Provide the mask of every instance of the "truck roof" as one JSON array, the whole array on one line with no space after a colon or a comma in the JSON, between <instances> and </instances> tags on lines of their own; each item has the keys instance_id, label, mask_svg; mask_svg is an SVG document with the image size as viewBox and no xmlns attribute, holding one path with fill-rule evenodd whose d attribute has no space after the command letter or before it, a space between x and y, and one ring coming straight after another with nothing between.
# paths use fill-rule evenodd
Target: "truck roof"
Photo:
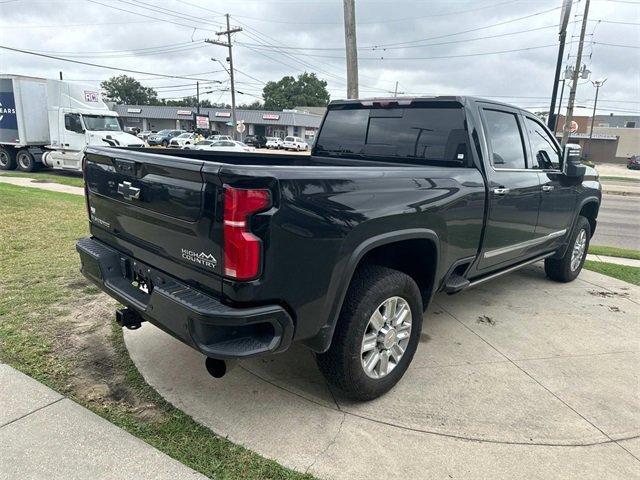
<instances>
[{"instance_id":1,"label":"truck roof","mask_svg":"<svg viewBox=\"0 0 640 480\"><path fill-rule=\"evenodd\" d=\"M456 102L465 105L477 102L489 103L522 110L522 108L507 103L480 97L463 95L461 96L412 96L390 97L376 97L353 99L344 99L332 100L328 105L329 108L333 106L351 104L367 104L383 102L399 102L399 104L414 102L424 102L429 101L436 102L440 101L445 102Z\"/></svg>"}]
</instances>

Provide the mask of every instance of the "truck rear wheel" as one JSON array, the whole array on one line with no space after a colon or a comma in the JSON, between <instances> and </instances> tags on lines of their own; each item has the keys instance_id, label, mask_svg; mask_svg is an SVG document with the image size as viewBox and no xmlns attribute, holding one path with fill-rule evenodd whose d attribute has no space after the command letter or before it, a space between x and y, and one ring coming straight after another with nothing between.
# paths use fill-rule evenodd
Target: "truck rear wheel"
<instances>
[{"instance_id":1,"label":"truck rear wheel","mask_svg":"<svg viewBox=\"0 0 640 480\"><path fill-rule=\"evenodd\" d=\"M587 217L579 216L569 241L569 245L563 257L561 258L549 258L545 259L545 272L550 279L560 282L569 282L574 280L581 272L588 250L591 234L591 227Z\"/></svg>"},{"instance_id":2,"label":"truck rear wheel","mask_svg":"<svg viewBox=\"0 0 640 480\"><path fill-rule=\"evenodd\" d=\"M414 280L402 272L384 267L371 265L358 269L349 287L336 328L331 346L327 352L315 355L318 366L328 381L347 398L361 401L374 399L387 392L402 378L416 351L422 326L422 303L420 291Z\"/></svg>"},{"instance_id":3,"label":"truck rear wheel","mask_svg":"<svg viewBox=\"0 0 640 480\"><path fill-rule=\"evenodd\" d=\"M34 156L27 150L19 150L16 156L17 168L21 171L27 172L31 172L35 170L37 166Z\"/></svg>"},{"instance_id":4,"label":"truck rear wheel","mask_svg":"<svg viewBox=\"0 0 640 480\"><path fill-rule=\"evenodd\" d=\"M16 161L14 152L14 148L0 147L0 170L12 170L16 168Z\"/></svg>"}]
</instances>

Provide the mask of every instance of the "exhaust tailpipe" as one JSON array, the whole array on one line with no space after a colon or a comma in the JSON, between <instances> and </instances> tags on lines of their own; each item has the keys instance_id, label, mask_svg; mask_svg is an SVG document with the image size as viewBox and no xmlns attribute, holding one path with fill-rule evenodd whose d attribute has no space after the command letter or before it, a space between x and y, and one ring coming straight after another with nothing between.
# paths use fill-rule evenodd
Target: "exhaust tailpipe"
<instances>
[{"instance_id":1,"label":"exhaust tailpipe","mask_svg":"<svg viewBox=\"0 0 640 480\"><path fill-rule=\"evenodd\" d=\"M235 360L231 360L227 361L213 358L207 357L205 361L205 366L208 372L212 377L217 378L221 378L227 373L235 366L236 362Z\"/></svg>"}]
</instances>

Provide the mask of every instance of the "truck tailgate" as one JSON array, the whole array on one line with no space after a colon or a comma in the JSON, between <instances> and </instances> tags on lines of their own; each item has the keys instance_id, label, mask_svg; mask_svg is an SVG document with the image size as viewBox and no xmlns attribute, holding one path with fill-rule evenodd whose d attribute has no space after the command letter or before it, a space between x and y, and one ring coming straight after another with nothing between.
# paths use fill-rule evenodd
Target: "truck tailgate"
<instances>
[{"instance_id":1,"label":"truck tailgate","mask_svg":"<svg viewBox=\"0 0 640 480\"><path fill-rule=\"evenodd\" d=\"M181 274L186 268L197 274L193 278L213 279L222 275L222 231L216 219L219 213L215 211L223 188L213 180L212 165L208 166L207 182L203 181L202 170L204 161L164 156L118 149L90 148L86 151L84 169L92 234L101 240L117 248L144 253L137 258L158 256L168 273Z\"/></svg>"}]
</instances>

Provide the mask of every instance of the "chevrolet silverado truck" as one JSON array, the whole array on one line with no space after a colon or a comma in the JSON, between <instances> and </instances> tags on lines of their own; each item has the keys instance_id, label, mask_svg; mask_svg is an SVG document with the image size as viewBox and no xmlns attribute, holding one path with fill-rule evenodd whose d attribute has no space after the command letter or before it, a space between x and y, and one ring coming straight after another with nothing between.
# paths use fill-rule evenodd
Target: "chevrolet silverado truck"
<instances>
[{"instance_id":1,"label":"chevrolet silverado truck","mask_svg":"<svg viewBox=\"0 0 640 480\"><path fill-rule=\"evenodd\" d=\"M569 144L563 153L552 133L531 113L509 105L467 96L336 101L330 103L310 156L88 147L84 159L85 189L91 236L77 242L83 274L124 306L116 312L117 322L134 329L146 320L202 353L208 370L214 377L222 376L234 360L286 351L295 342L302 342L314 352L321 372L342 395L357 400L373 399L389 390L402 378L418 347L424 312L436 292L456 293L541 260L550 279L566 283L576 278L581 271L600 207L601 189L596 171L580 164L580 150Z\"/></svg>"}]
</instances>

